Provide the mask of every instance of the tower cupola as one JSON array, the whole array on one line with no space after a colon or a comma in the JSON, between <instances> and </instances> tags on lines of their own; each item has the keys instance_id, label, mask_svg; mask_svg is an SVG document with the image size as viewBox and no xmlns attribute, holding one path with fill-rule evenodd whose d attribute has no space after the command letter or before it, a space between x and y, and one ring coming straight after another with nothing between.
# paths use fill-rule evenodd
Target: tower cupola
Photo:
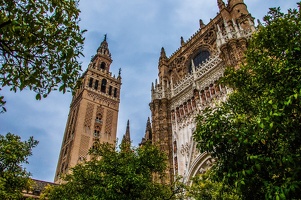
<instances>
[{"instance_id":1,"label":"tower cupola","mask_svg":"<svg viewBox=\"0 0 301 200\"><path fill-rule=\"evenodd\" d=\"M107 57L111 58L111 56L108 46L107 40L107 36L105 33L104 39L101 43L98 49L97 48L97 53L101 54L102 55L109 56Z\"/></svg>"}]
</instances>

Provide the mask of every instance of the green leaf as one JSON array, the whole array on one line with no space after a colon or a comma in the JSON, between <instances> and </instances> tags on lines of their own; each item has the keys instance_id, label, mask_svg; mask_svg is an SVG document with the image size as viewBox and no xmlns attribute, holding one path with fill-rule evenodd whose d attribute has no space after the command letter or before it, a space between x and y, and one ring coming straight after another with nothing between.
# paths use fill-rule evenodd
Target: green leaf
<instances>
[{"instance_id":1,"label":"green leaf","mask_svg":"<svg viewBox=\"0 0 301 200\"><path fill-rule=\"evenodd\" d=\"M36 96L36 100L41 100L41 94L37 94Z\"/></svg>"}]
</instances>

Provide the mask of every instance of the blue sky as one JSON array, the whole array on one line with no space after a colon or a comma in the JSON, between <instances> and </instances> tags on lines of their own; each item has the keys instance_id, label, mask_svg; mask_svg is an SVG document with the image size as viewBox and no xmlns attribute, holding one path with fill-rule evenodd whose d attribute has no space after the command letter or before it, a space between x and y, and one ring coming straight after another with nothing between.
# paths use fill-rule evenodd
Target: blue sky
<instances>
[{"instance_id":1,"label":"blue sky","mask_svg":"<svg viewBox=\"0 0 301 200\"><path fill-rule=\"evenodd\" d=\"M147 119L150 115L149 107L151 83L157 78L157 66L161 48L165 48L167 56L171 55L180 45L180 37L183 36L184 40L188 39L199 29L199 19L203 20L205 24L215 17L218 10L216 0L112 0L82 0L79 6L81 13L81 28L86 29L84 53L85 57L81 59L83 71L87 68L91 57L95 54L98 47L106 34L113 61L111 68L112 73L118 75L118 69L122 68L122 80L121 99L118 126L118 139L125 133L127 119L130 119L131 138L136 147L144 135ZM25 167L33 174L32 178L48 181L53 181L62 140L71 100L71 93L62 94L57 92L52 92L47 98L40 101L35 101L35 94L27 90L15 93L11 92L6 87L0 93L5 96L7 112L0 115L0 135L9 132L20 135L24 141L31 136L40 141L39 145L33 150L33 154L29 159L30 164ZM280 7L283 11L296 6L297 0L245 0L249 10L253 17L261 20L270 7Z\"/></svg>"}]
</instances>

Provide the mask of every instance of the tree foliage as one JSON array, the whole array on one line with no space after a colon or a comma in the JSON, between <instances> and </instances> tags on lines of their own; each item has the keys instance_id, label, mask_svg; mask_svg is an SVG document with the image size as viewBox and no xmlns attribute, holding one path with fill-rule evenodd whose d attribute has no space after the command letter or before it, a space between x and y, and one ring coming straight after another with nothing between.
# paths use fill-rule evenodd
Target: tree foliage
<instances>
[{"instance_id":1,"label":"tree foliage","mask_svg":"<svg viewBox=\"0 0 301 200\"><path fill-rule=\"evenodd\" d=\"M187 186L186 191L186 197L198 200L237 200L241 199L241 194L238 193L235 189L230 187L226 184L225 184L221 181L217 181L213 180L212 176L214 176L215 170L207 170L204 174L200 174L193 178L192 183L192 184Z\"/></svg>"},{"instance_id":2,"label":"tree foliage","mask_svg":"<svg viewBox=\"0 0 301 200\"><path fill-rule=\"evenodd\" d=\"M282 13L279 8L273 8L264 19L265 26L261 26L250 42L246 55L246 62L238 69L230 67L226 70L223 82L233 89L233 93L229 96L227 101L212 109L208 109L199 117L196 131L193 136L198 143L198 147L203 151L211 152L213 156L218 158L213 180L220 181L242 193L244 199L300 199L301 177L301 96L301 14L297 9L290 9L287 14Z\"/></svg>"},{"instance_id":3,"label":"tree foliage","mask_svg":"<svg viewBox=\"0 0 301 200\"><path fill-rule=\"evenodd\" d=\"M26 141L22 142L19 136L9 133L5 135L7 136L0 135L0 199L20 199L22 190L27 189L30 185L29 173L23 168L22 164L28 163L28 157L32 155L32 149L39 143L31 137L31 138Z\"/></svg>"},{"instance_id":4,"label":"tree foliage","mask_svg":"<svg viewBox=\"0 0 301 200\"><path fill-rule=\"evenodd\" d=\"M54 199L74 199L78 200L83 199L87 200L98 199L114 200L121 199L143 199L147 200L156 199L172 199L174 196L173 188L169 185L156 182L153 179L153 174L162 175L166 167L166 156L156 147L148 144L136 149L130 148L126 145L120 145L121 150L118 150L109 144L99 144L99 146L94 146L90 152L94 159L78 165L73 168L71 174L66 175L64 179L66 183L61 185L49 188L43 193L43 198Z\"/></svg>"},{"instance_id":5,"label":"tree foliage","mask_svg":"<svg viewBox=\"0 0 301 200\"><path fill-rule=\"evenodd\" d=\"M82 35L83 32L78 25L79 17L78 0L66 0L62 1L54 0L1 0L0 3L0 67L0 88L6 86L15 92L27 88L36 92L36 99L40 99L45 97L54 89L64 92L69 88L75 88L81 69L81 64L76 60L82 55L83 43L84 39ZM4 104L3 96L0 96L0 106Z\"/></svg>"}]
</instances>

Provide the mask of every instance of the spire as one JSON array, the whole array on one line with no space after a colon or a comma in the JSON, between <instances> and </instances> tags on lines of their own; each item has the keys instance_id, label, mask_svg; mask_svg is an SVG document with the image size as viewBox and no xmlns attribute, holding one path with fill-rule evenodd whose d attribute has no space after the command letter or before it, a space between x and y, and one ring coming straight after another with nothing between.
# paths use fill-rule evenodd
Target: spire
<instances>
[{"instance_id":1,"label":"spire","mask_svg":"<svg viewBox=\"0 0 301 200\"><path fill-rule=\"evenodd\" d=\"M149 116L146 124L145 136L142 138L141 144L140 142L139 146L143 146L146 142L152 142L152 135L151 124Z\"/></svg>"},{"instance_id":2,"label":"spire","mask_svg":"<svg viewBox=\"0 0 301 200\"><path fill-rule=\"evenodd\" d=\"M164 47L162 47L161 50L159 61L159 65L160 65L166 62L167 60L167 58Z\"/></svg>"},{"instance_id":3,"label":"spire","mask_svg":"<svg viewBox=\"0 0 301 200\"><path fill-rule=\"evenodd\" d=\"M130 134L130 130L129 119L127 122L127 126L125 134L123 137L122 143L123 142L131 143Z\"/></svg>"},{"instance_id":4,"label":"spire","mask_svg":"<svg viewBox=\"0 0 301 200\"><path fill-rule=\"evenodd\" d=\"M121 151L126 152L131 150L131 145L130 132L129 119L127 122L127 126L125 134L124 133L123 138L121 142Z\"/></svg>"},{"instance_id":5,"label":"spire","mask_svg":"<svg viewBox=\"0 0 301 200\"><path fill-rule=\"evenodd\" d=\"M152 135L151 126L150 119L149 116L146 124L146 134L147 138L145 139L149 140L152 140Z\"/></svg>"},{"instance_id":6,"label":"spire","mask_svg":"<svg viewBox=\"0 0 301 200\"><path fill-rule=\"evenodd\" d=\"M217 3L220 11L225 8L225 2L224 4L223 0L217 0Z\"/></svg>"},{"instance_id":7,"label":"spire","mask_svg":"<svg viewBox=\"0 0 301 200\"><path fill-rule=\"evenodd\" d=\"M161 50L160 60L162 58L166 58L166 55L164 47L162 47Z\"/></svg>"},{"instance_id":8,"label":"spire","mask_svg":"<svg viewBox=\"0 0 301 200\"><path fill-rule=\"evenodd\" d=\"M105 34L104 37L104 39L101 43L98 49L97 48L97 52L103 55L105 55L111 58L111 55L109 51L107 40L107 34Z\"/></svg>"}]
</instances>

